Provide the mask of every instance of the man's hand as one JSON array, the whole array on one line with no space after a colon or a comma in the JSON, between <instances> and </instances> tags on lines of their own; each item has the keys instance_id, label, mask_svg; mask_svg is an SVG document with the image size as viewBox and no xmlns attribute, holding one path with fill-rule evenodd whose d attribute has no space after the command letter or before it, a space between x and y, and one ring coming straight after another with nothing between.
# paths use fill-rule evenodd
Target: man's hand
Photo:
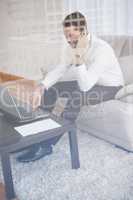
<instances>
[{"instance_id":1,"label":"man's hand","mask_svg":"<svg viewBox=\"0 0 133 200\"><path fill-rule=\"evenodd\" d=\"M45 87L41 84L37 85L37 86L34 91L33 93L33 97L32 95L31 97L30 103L31 102L30 104L32 105L33 110L34 110L40 106L41 105L41 101L42 97L44 94Z\"/></svg>"}]
</instances>

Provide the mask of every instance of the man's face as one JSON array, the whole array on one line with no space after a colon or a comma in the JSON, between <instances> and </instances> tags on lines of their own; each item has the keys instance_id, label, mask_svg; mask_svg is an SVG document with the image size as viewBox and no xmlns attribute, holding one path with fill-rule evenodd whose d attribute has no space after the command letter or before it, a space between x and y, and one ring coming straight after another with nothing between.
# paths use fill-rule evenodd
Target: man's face
<instances>
[{"instance_id":1,"label":"man's face","mask_svg":"<svg viewBox=\"0 0 133 200\"><path fill-rule=\"evenodd\" d=\"M81 35L81 33L78 27L74 26L69 26L71 27L64 27L64 34L68 43L69 43L72 48L76 48L76 46L78 42L78 40Z\"/></svg>"}]
</instances>

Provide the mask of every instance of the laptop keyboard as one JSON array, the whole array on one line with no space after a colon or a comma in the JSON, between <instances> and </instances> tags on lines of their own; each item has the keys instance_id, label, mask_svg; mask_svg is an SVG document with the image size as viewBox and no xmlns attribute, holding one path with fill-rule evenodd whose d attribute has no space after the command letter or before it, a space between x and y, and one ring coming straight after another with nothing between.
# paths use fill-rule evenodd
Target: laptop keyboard
<instances>
[{"instance_id":1,"label":"laptop keyboard","mask_svg":"<svg viewBox=\"0 0 133 200\"><path fill-rule=\"evenodd\" d=\"M36 109L38 110L33 111L33 118L37 119L47 117L49 116L49 112L44 110L40 108Z\"/></svg>"}]
</instances>

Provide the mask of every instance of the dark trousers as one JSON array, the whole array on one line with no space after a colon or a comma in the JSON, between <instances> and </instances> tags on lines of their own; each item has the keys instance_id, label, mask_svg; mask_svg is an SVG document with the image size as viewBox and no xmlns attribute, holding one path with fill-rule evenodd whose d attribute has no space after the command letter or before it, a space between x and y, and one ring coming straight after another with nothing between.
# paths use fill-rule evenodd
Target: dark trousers
<instances>
[{"instance_id":1,"label":"dark trousers","mask_svg":"<svg viewBox=\"0 0 133 200\"><path fill-rule=\"evenodd\" d=\"M122 86L104 86L96 85L90 90L86 92L82 92L79 88L77 81L68 81L66 82L59 82L57 83L52 87L46 91L45 92L44 97L42 100L42 105L47 109L51 111L54 107L56 100L60 97L64 97L68 98L68 102L64 112L63 115L65 117L73 120L74 119L75 120L78 115L79 112L81 107L84 105L93 105L98 104L104 101L107 101L113 99L115 95ZM59 139L61 137L56 137L51 140L46 141L48 142L42 143L40 144L44 145L55 145Z\"/></svg>"},{"instance_id":2,"label":"dark trousers","mask_svg":"<svg viewBox=\"0 0 133 200\"><path fill-rule=\"evenodd\" d=\"M79 88L77 81L67 81L65 82L59 82L57 83L49 89L50 90L45 91L44 97L42 101L42 104L47 108L50 110L52 110L56 101L58 98L59 97L64 97L68 98L68 107L70 107L77 110L80 110L80 107L84 105L94 105L99 103L103 101L107 101L113 99L115 95L122 86L107 86L95 85L93 88L86 92L81 91Z\"/></svg>"}]
</instances>

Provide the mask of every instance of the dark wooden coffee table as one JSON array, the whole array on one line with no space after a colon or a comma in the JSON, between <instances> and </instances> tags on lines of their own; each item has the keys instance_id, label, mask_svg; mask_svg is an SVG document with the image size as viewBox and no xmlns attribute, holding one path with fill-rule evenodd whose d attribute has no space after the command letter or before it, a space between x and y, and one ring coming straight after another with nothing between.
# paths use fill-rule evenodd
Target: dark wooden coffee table
<instances>
[{"instance_id":1,"label":"dark wooden coffee table","mask_svg":"<svg viewBox=\"0 0 133 200\"><path fill-rule=\"evenodd\" d=\"M17 151L19 151L32 145L40 142L45 141L56 136L63 135L61 134L68 133L69 139L70 151L71 157L71 161L72 169L78 169L80 166L79 159L78 146L77 141L76 128L75 123L70 122L70 121L59 118L57 118L52 115L49 117L59 123L61 127L39 133L37 134L24 137L19 134L14 128L14 127L19 125L15 123L17 122L11 122L4 117L5 116L0 116L0 150L2 167L4 179L5 187L5 189L7 200L11 200L16 198L13 181L11 168L10 157L10 153Z\"/></svg>"}]
</instances>

